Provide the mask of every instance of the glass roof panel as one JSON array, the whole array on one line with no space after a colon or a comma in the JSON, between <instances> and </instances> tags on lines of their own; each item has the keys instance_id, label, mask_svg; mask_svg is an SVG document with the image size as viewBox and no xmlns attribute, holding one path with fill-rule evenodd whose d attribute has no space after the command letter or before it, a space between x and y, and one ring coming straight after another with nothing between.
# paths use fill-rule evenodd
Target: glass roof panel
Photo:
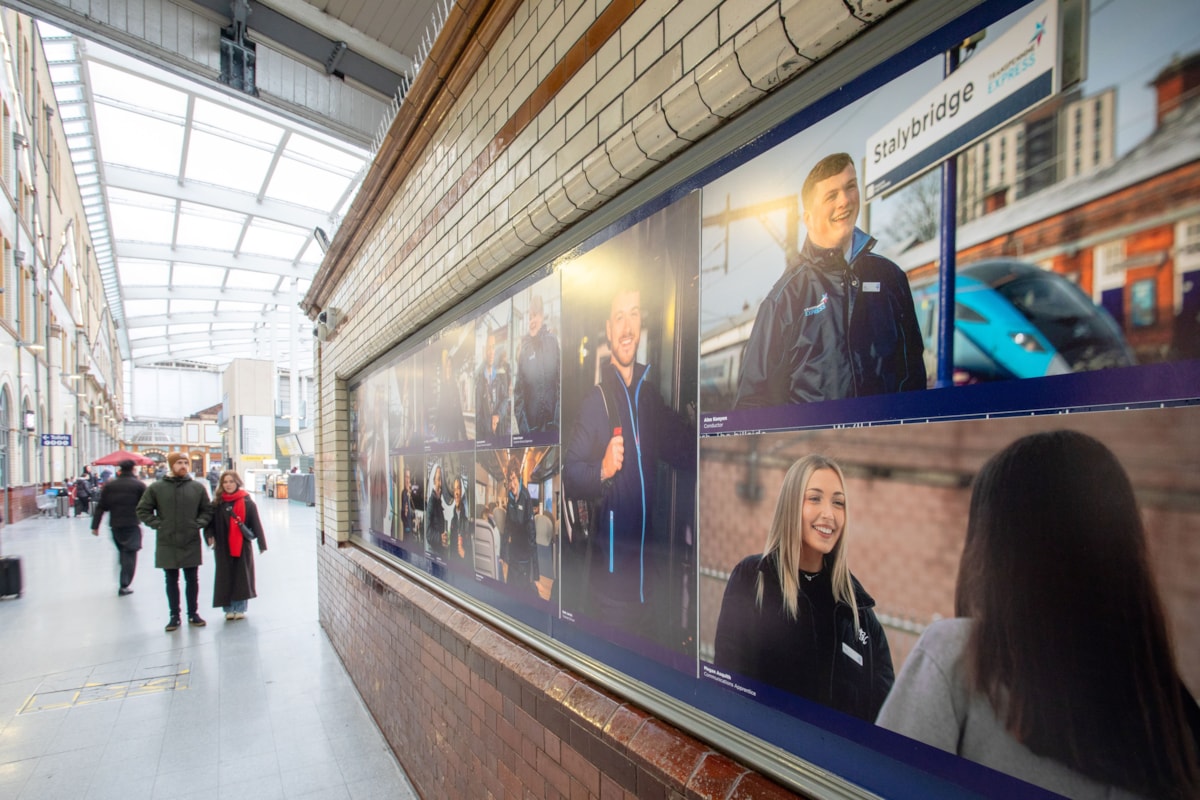
<instances>
[{"instance_id":1,"label":"glass roof panel","mask_svg":"<svg viewBox=\"0 0 1200 800\"><path fill-rule=\"evenodd\" d=\"M210 300L171 299L170 304L170 313L210 312L214 310L215 302Z\"/></svg>"},{"instance_id":2,"label":"glass roof panel","mask_svg":"<svg viewBox=\"0 0 1200 800\"><path fill-rule=\"evenodd\" d=\"M223 285L227 271L224 267L179 263L174 263L173 280L178 285L201 287L218 287Z\"/></svg>"},{"instance_id":3,"label":"glass roof panel","mask_svg":"<svg viewBox=\"0 0 1200 800\"><path fill-rule=\"evenodd\" d=\"M361 168L366 157L366 151L352 148L352 152L330 146L300 134L293 134L288 141L284 156L292 156L299 160L306 160L324 165L329 169L344 172L348 177L356 174Z\"/></svg>"},{"instance_id":4,"label":"glass roof panel","mask_svg":"<svg viewBox=\"0 0 1200 800\"><path fill-rule=\"evenodd\" d=\"M308 245L300 256L300 262L304 264L312 266L314 269L319 266L323 259L324 253L321 249L315 238L311 238Z\"/></svg>"},{"instance_id":5,"label":"glass roof panel","mask_svg":"<svg viewBox=\"0 0 1200 800\"><path fill-rule=\"evenodd\" d=\"M118 271L122 284L130 286L167 286L170 278L170 266L164 262L122 258L118 264Z\"/></svg>"},{"instance_id":6,"label":"glass roof panel","mask_svg":"<svg viewBox=\"0 0 1200 800\"><path fill-rule=\"evenodd\" d=\"M166 326L153 326L135 327L129 328L129 335L131 339L139 339L156 337L160 337L166 334Z\"/></svg>"},{"instance_id":7,"label":"glass roof panel","mask_svg":"<svg viewBox=\"0 0 1200 800\"><path fill-rule=\"evenodd\" d=\"M340 174L284 156L279 162L265 195L274 199L294 202L307 200L311 202L330 202L340 198L350 184L351 177Z\"/></svg>"},{"instance_id":8,"label":"glass roof panel","mask_svg":"<svg viewBox=\"0 0 1200 800\"><path fill-rule=\"evenodd\" d=\"M94 109L97 130L105 162L135 167L147 171L173 175L178 174L184 130L182 124L156 119L139 113L97 103Z\"/></svg>"},{"instance_id":9,"label":"glass roof panel","mask_svg":"<svg viewBox=\"0 0 1200 800\"><path fill-rule=\"evenodd\" d=\"M293 260L305 247L311 236L309 232L295 227L276 224L265 220L255 219L250 225L241 244L240 252L288 259Z\"/></svg>"},{"instance_id":10,"label":"glass roof panel","mask_svg":"<svg viewBox=\"0 0 1200 800\"><path fill-rule=\"evenodd\" d=\"M198 97L192 114L196 126L208 127L227 134L227 138L234 138L259 142L274 150L282 138L285 129L280 126L242 112L226 105L220 105Z\"/></svg>"},{"instance_id":11,"label":"glass roof panel","mask_svg":"<svg viewBox=\"0 0 1200 800\"><path fill-rule=\"evenodd\" d=\"M110 100L132 106L148 109L154 109L157 113L169 115L182 119L187 113L188 94L158 81L154 81L128 71L95 61L88 61L88 77L93 97L99 102Z\"/></svg>"},{"instance_id":12,"label":"glass roof panel","mask_svg":"<svg viewBox=\"0 0 1200 800\"><path fill-rule=\"evenodd\" d=\"M244 144L199 130L193 130L189 143L185 178L257 194L260 190L272 160L273 152L260 147Z\"/></svg>"},{"instance_id":13,"label":"glass roof panel","mask_svg":"<svg viewBox=\"0 0 1200 800\"><path fill-rule=\"evenodd\" d=\"M126 299L123 303L127 318L132 318L142 316L148 316L163 315L167 313L167 299L134 300Z\"/></svg>"},{"instance_id":14,"label":"glass roof panel","mask_svg":"<svg viewBox=\"0 0 1200 800\"><path fill-rule=\"evenodd\" d=\"M61 64L50 64L49 71L52 81L59 82L76 82L80 79L81 71L81 67L79 63ZM51 47L48 43L45 47L48 61L61 60L62 56L54 57L51 56Z\"/></svg>"},{"instance_id":15,"label":"glass roof panel","mask_svg":"<svg viewBox=\"0 0 1200 800\"><path fill-rule=\"evenodd\" d=\"M184 324L172 324L170 327L170 334L183 334L205 332L209 330L210 325L206 323L186 323Z\"/></svg>"},{"instance_id":16,"label":"glass roof panel","mask_svg":"<svg viewBox=\"0 0 1200 800\"><path fill-rule=\"evenodd\" d=\"M76 47L73 39L57 39L46 37L43 42L43 48L48 62L52 62L68 60L74 60L76 57ZM65 36L65 31L61 33Z\"/></svg>"},{"instance_id":17,"label":"glass roof panel","mask_svg":"<svg viewBox=\"0 0 1200 800\"><path fill-rule=\"evenodd\" d=\"M111 197L108 208L113 236L118 241L136 241L170 245L174 223L174 215L172 211L163 209L153 209L114 202Z\"/></svg>"},{"instance_id":18,"label":"glass roof panel","mask_svg":"<svg viewBox=\"0 0 1200 800\"><path fill-rule=\"evenodd\" d=\"M82 102L85 100L84 92L82 86L64 85L55 89L55 94L60 106Z\"/></svg>"},{"instance_id":19,"label":"glass roof panel","mask_svg":"<svg viewBox=\"0 0 1200 800\"><path fill-rule=\"evenodd\" d=\"M222 250L232 253L237 244L244 224L245 216L191 203L183 203L180 209L176 242L179 246L191 246Z\"/></svg>"},{"instance_id":20,"label":"glass roof panel","mask_svg":"<svg viewBox=\"0 0 1200 800\"><path fill-rule=\"evenodd\" d=\"M280 280L280 276L268 273L256 272L248 270L231 270L228 277L227 288L236 289L274 290Z\"/></svg>"}]
</instances>

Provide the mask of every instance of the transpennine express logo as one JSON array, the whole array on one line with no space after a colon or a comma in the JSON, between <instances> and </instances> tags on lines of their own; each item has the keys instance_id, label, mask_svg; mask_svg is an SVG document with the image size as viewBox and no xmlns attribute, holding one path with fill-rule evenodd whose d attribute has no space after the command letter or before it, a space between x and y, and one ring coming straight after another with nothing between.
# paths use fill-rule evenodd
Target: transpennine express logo
<instances>
[{"instance_id":1,"label":"transpennine express logo","mask_svg":"<svg viewBox=\"0 0 1200 800\"><path fill-rule=\"evenodd\" d=\"M1038 46L1040 46L1043 37L1045 33L1046 25L1046 17L1043 17L1043 19L1035 24L1034 34L1031 38L1030 42Z\"/></svg>"},{"instance_id":2,"label":"transpennine express logo","mask_svg":"<svg viewBox=\"0 0 1200 800\"><path fill-rule=\"evenodd\" d=\"M1033 34L1023 50L1003 64L1000 68L989 73L987 90L989 94L1006 89L1006 85L1019 77L1028 70L1033 68L1037 63L1036 51L1040 46L1045 35L1047 18L1043 17L1041 21L1035 23Z\"/></svg>"}]
</instances>

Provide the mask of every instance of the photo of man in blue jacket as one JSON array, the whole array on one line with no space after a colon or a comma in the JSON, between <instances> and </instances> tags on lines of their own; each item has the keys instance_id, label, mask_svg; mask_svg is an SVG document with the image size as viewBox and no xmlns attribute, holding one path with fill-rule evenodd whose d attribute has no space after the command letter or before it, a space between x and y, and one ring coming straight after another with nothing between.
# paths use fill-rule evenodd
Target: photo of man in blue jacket
<instances>
[{"instance_id":1,"label":"photo of man in blue jacket","mask_svg":"<svg viewBox=\"0 0 1200 800\"><path fill-rule=\"evenodd\" d=\"M755 408L923 389L927 387L922 338L907 277L893 261L872 252L876 240L856 227L860 207L859 188L854 163L849 154L839 153L824 157L810 172L802 187L803 220L808 233L796 260L789 265L759 307L741 364L734 408Z\"/></svg>"},{"instance_id":2,"label":"photo of man in blue jacket","mask_svg":"<svg viewBox=\"0 0 1200 800\"><path fill-rule=\"evenodd\" d=\"M666 531L655 530L657 468L661 460L683 471L696 469L696 427L665 404L652 378L651 365L636 362L642 331L641 291L627 283L614 290L605 330L611 354L609 363L601 367L600 383L587 391L567 443L562 476L566 497L590 502L594 515L587 572L589 612L601 621L646 638L656 639L656 621L661 623L668 601L656 579L666 558Z\"/></svg>"}]
</instances>

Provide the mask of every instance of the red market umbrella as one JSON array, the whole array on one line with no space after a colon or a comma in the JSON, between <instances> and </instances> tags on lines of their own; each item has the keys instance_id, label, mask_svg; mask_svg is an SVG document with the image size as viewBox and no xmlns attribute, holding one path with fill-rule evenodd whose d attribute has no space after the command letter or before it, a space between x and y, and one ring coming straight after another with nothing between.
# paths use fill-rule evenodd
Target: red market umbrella
<instances>
[{"instance_id":1,"label":"red market umbrella","mask_svg":"<svg viewBox=\"0 0 1200 800\"><path fill-rule=\"evenodd\" d=\"M137 465L149 466L157 463L152 459L144 455L123 450L118 450L92 461L97 465L118 465L123 461L127 460L132 461Z\"/></svg>"}]
</instances>

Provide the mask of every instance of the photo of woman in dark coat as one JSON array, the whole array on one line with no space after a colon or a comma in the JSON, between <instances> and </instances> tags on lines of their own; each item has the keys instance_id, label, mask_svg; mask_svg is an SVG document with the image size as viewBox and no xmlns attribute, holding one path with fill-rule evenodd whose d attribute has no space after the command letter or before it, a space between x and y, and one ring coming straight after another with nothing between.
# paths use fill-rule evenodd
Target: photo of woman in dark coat
<instances>
[{"instance_id":1,"label":"photo of woman in dark coat","mask_svg":"<svg viewBox=\"0 0 1200 800\"><path fill-rule=\"evenodd\" d=\"M794 463L785 476L763 554L746 557L732 570L723 598L715 636L715 666L770 685L865 720L873 721L893 682L894 671L887 639L872 609L875 603L850 572L847 561L847 503L843 473L834 460L811 454Z\"/></svg>"},{"instance_id":2,"label":"photo of woman in dark coat","mask_svg":"<svg viewBox=\"0 0 1200 800\"><path fill-rule=\"evenodd\" d=\"M212 521L206 531L206 539L214 554L215 568L213 606L223 608L226 620L239 620L245 617L249 599L256 597L255 572L253 545L256 544L260 553L266 551L267 547L257 507L244 488L243 481L235 471L226 471L220 476L218 494L214 499L215 511Z\"/></svg>"}]
</instances>

